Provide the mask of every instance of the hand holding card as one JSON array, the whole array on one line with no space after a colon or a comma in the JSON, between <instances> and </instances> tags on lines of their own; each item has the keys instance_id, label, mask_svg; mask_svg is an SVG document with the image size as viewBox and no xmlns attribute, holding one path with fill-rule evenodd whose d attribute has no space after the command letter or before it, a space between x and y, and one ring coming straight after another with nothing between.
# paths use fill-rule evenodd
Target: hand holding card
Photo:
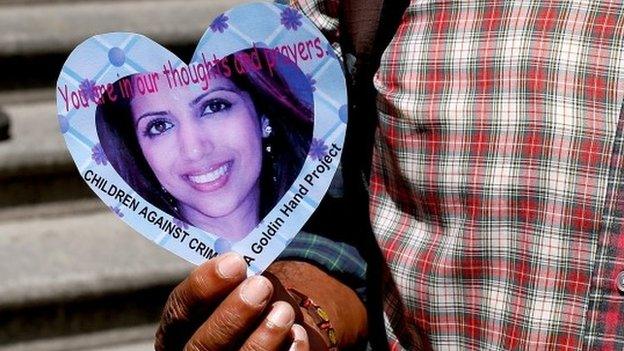
<instances>
[{"instance_id":1,"label":"hand holding card","mask_svg":"<svg viewBox=\"0 0 624 351\"><path fill-rule=\"evenodd\" d=\"M251 273L261 272L272 262L294 236L319 204L338 166L346 125L346 92L341 68L328 43L307 19L292 8L266 3L255 3L237 7L217 17L201 39L190 63L186 64L162 47L144 36L130 33L112 33L95 36L80 44L68 58L57 83L58 118L70 152L85 181L116 214L145 237L191 262L198 264L221 253L235 251L243 255Z\"/></svg>"},{"instance_id":2,"label":"hand holding card","mask_svg":"<svg viewBox=\"0 0 624 351\"><path fill-rule=\"evenodd\" d=\"M313 265L304 262L280 261L269 266L267 278L256 276L244 280L244 261L235 254L228 254L209 261L199 267L169 296L156 338L156 351L177 350L214 350L229 349L252 350L283 350L285 346L294 351L321 350L337 350L336 346L341 347L352 347L365 338L367 326L366 311L361 301L352 290ZM300 299L301 293L305 294L304 300ZM290 298L288 291L295 291ZM352 349L363 349L363 345Z\"/></svg>"}]
</instances>

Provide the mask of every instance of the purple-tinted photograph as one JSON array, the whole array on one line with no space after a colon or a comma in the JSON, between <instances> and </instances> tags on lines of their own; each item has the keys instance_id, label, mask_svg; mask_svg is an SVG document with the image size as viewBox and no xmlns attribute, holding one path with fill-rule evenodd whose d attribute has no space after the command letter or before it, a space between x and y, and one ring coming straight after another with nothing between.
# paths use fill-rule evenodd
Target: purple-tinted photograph
<instances>
[{"instance_id":1,"label":"purple-tinted photograph","mask_svg":"<svg viewBox=\"0 0 624 351\"><path fill-rule=\"evenodd\" d=\"M165 64L162 72L138 74L118 80L96 110L97 133L103 150L114 169L137 193L156 207L182 221L233 242L244 238L274 206L292 184L301 170L310 146L314 122L312 88L307 77L292 61L270 49L252 48L235 53L220 60L205 61L181 69Z\"/></svg>"}]
</instances>

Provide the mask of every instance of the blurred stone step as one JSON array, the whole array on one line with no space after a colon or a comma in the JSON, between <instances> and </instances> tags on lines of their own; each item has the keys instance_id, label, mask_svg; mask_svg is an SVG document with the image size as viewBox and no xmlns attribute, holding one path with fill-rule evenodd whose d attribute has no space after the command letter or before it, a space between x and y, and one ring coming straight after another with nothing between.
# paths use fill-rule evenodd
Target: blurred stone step
<instances>
[{"instance_id":1,"label":"blurred stone step","mask_svg":"<svg viewBox=\"0 0 624 351\"><path fill-rule=\"evenodd\" d=\"M29 175L28 169L34 174L41 172L45 172L49 169L66 168L71 160L69 154L66 150L63 138L59 128L56 111L55 100L46 100L34 102L13 104L7 104L1 107L8 115L11 122L10 135L11 139L0 143L0 166L2 170L0 174L0 179L10 178L18 175L23 176Z\"/></svg>"},{"instance_id":2,"label":"blurred stone step","mask_svg":"<svg viewBox=\"0 0 624 351\"><path fill-rule=\"evenodd\" d=\"M75 216L102 212L108 210L107 206L99 199L94 195L82 199L63 201L55 201L32 204L14 205L0 208L0 223L4 223L10 221L20 221L35 220L51 218L57 218L70 215Z\"/></svg>"},{"instance_id":3,"label":"blurred stone step","mask_svg":"<svg viewBox=\"0 0 624 351\"><path fill-rule=\"evenodd\" d=\"M150 351L154 349L153 341L148 341L142 342L131 343L120 345L113 345L101 348L93 349L85 349L80 351Z\"/></svg>"},{"instance_id":4,"label":"blurred stone step","mask_svg":"<svg viewBox=\"0 0 624 351\"><path fill-rule=\"evenodd\" d=\"M40 102L56 102L55 87L49 85L49 87L34 89L20 89L7 91L3 91L0 95L0 107L7 105L11 105L26 104Z\"/></svg>"},{"instance_id":5,"label":"blurred stone step","mask_svg":"<svg viewBox=\"0 0 624 351\"><path fill-rule=\"evenodd\" d=\"M209 1L199 0L147 0L143 1L102 1L34 3L7 5L0 7L0 56L29 55L47 53L69 52L79 43L91 35L113 31L130 31L144 34L164 44L187 42L194 42L198 40L215 16L235 5L245 2L244 0Z\"/></svg>"},{"instance_id":6,"label":"blurred stone step","mask_svg":"<svg viewBox=\"0 0 624 351\"><path fill-rule=\"evenodd\" d=\"M189 59L200 37L217 15L246 0L151 0L117 1L91 0L87 1L58 1L0 5L0 58L3 64L3 73L0 77L0 90L4 91L36 87L53 87L63 64L71 51L80 43L92 35L115 31L129 31L143 34L162 44L184 60Z\"/></svg>"},{"instance_id":7,"label":"blurred stone step","mask_svg":"<svg viewBox=\"0 0 624 351\"><path fill-rule=\"evenodd\" d=\"M74 336L53 338L29 342L22 342L4 346L0 346L0 351L148 351L153 350L154 336L157 326L153 324L118 329L114 329L107 331L81 334Z\"/></svg>"},{"instance_id":8,"label":"blurred stone step","mask_svg":"<svg viewBox=\"0 0 624 351\"><path fill-rule=\"evenodd\" d=\"M100 348L96 349L82 350L85 351L148 351L153 350L153 342L143 342L139 343L136 343L120 345L115 345L108 347Z\"/></svg>"},{"instance_id":9,"label":"blurred stone step","mask_svg":"<svg viewBox=\"0 0 624 351\"><path fill-rule=\"evenodd\" d=\"M97 211L45 218L5 220L0 223L0 306L0 346L24 342L155 323L165 300L171 289L193 269L191 265L143 238L109 211Z\"/></svg>"},{"instance_id":10,"label":"blurred stone step","mask_svg":"<svg viewBox=\"0 0 624 351\"><path fill-rule=\"evenodd\" d=\"M0 143L0 208L19 205L81 198L88 197L91 193L78 174L67 150L58 125L54 100L44 100L25 103L11 104L6 104L2 107L9 117L10 123L10 139Z\"/></svg>"}]
</instances>

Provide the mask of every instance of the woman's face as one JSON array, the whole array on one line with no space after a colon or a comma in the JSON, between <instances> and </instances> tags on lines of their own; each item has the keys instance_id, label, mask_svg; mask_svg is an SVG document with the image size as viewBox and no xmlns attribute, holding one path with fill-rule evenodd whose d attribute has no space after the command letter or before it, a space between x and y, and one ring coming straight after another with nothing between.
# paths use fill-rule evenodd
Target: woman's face
<instances>
[{"instance_id":1,"label":"woman's face","mask_svg":"<svg viewBox=\"0 0 624 351\"><path fill-rule=\"evenodd\" d=\"M259 178L262 161L262 145L259 119L250 96L236 87L231 81L223 78L212 80L208 91L195 93L185 88L169 88L165 81L160 81L158 92L133 98L131 105L136 133L142 152L160 183L179 203L180 209L187 219L199 227L205 224L211 229L221 229L214 220L221 218L235 222L251 216L257 222L259 202ZM254 223L250 228L245 228L245 234L258 223Z\"/></svg>"}]
</instances>

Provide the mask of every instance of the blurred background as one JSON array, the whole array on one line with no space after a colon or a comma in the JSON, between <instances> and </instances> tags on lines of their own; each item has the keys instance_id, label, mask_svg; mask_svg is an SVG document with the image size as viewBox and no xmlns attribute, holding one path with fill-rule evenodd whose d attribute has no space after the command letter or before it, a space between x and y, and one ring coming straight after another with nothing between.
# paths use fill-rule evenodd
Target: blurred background
<instances>
[{"instance_id":1,"label":"blurred background","mask_svg":"<svg viewBox=\"0 0 624 351\"><path fill-rule=\"evenodd\" d=\"M153 349L153 336L162 306L169 292L192 268L189 264L157 247L134 232L97 199L79 176L62 139L56 115L55 85L62 65L73 48L91 35L113 31L131 31L144 34L161 43L187 62L190 58L196 43L216 15L244 0L135 0L113 1L87 0L0 0L0 351L39 350L143 351Z\"/></svg>"}]
</instances>

